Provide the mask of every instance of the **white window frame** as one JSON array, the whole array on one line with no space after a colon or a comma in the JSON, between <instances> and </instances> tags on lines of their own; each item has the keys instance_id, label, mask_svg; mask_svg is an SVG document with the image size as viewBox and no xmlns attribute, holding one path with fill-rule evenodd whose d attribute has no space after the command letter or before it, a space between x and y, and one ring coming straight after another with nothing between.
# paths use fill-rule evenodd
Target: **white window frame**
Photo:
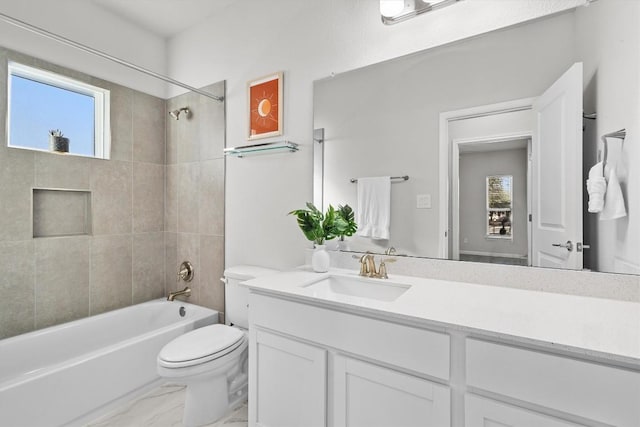
<instances>
[{"instance_id":1,"label":"white window frame","mask_svg":"<svg viewBox=\"0 0 640 427\"><path fill-rule=\"evenodd\" d=\"M485 214L485 218L486 230L485 237L488 239L507 239L512 240L514 232L513 221L514 212L513 209L513 175L503 174L501 175L490 175L486 176L485 185L486 209ZM489 203L489 179L494 177L502 178L509 177L511 182L509 188L510 208L490 208ZM510 234L508 235L494 235L489 233L489 226L487 218L490 211L511 211L510 219L511 217Z\"/></svg>"},{"instance_id":2,"label":"white window frame","mask_svg":"<svg viewBox=\"0 0 640 427\"><path fill-rule=\"evenodd\" d=\"M7 135L7 143L9 147L30 149L40 151L49 151L35 148L12 145L10 139L11 111L10 107L11 103L11 77L14 76L25 78L44 84L89 96L94 98L94 158L109 159L110 155L111 136L110 131L110 90L91 85L59 74L11 61L9 61L8 66L7 92L8 96ZM74 155L79 155L81 154L68 153Z\"/></svg>"}]
</instances>

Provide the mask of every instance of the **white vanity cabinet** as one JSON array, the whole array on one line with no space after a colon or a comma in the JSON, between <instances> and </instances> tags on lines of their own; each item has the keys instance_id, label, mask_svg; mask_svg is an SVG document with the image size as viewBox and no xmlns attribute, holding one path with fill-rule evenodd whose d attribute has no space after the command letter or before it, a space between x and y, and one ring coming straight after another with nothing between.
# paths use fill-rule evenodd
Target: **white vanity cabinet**
<instances>
[{"instance_id":1,"label":"white vanity cabinet","mask_svg":"<svg viewBox=\"0 0 640 427\"><path fill-rule=\"evenodd\" d=\"M262 295L250 294L250 357L249 422L251 426L277 427L292 426L337 426L366 427L409 426L441 427L450 425L450 390L447 384L449 376L449 338L447 334Z\"/></svg>"},{"instance_id":2,"label":"white vanity cabinet","mask_svg":"<svg viewBox=\"0 0 640 427\"><path fill-rule=\"evenodd\" d=\"M421 312L408 314L419 296L419 285L415 285L414 301L404 295L394 305L344 301L332 302L303 295L299 285L289 292L255 287L250 291L249 426L279 427L286 426L373 427L377 426L492 427L640 427L640 366L633 352L606 352L558 343L554 331L529 339L529 323L523 326L524 334L498 332L486 326L485 316L493 307L472 307L459 316L461 323L446 313L438 314L439 306L449 304L448 311L456 308L449 302L461 288L465 291L455 305L462 305L476 289L453 283L441 288L453 292ZM559 299L574 304L570 297L508 291L502 292L512 300L543 298L553 304ZM613 305L626 311L620 317L632 321L619 323L621 329L637 320L635 306ZM611 304L593 299L577 299L575 304L585 304L594 309L607 310ZM569 326L585 335L584 342L589 343L591 329L580 326L591 324L585 320ZM556 313L563 313L570 308L555 306ZM630 347L640 342L632 333ZM614 340L617 349L628 347ZM424 305L440 296L435 294ZM290 283L299 283L297 275ZM527 310L524 301L519 310Z\"/></svg>"},{"instance_id":3,"label":"white vanity cabinet","mask_svg":"<svg viewBox=\"0 0 640 427\"><path fill-rule=\"evenodd\" d=\"M531 410L520 409L488 399L482 399L469 394L465 395L466 417L466 427L485 426L488 419L501 425L517 427L542 426L607 425L626 427L640 427L640 372L539 351L475 339L466 339L466 388L481 394L491 394L497 400L516 400L524 406L529 406ZM575 424L552 418L554 414L575 420Z\"/></svg>"},{"instance_id":4,"label":"white vanity cabinet","mask_svg":"<svg viewBox=\"0 0 640 427\"><path fill-rule=\"evenodd\" d=\"M333 386L332 390L333 414L331 425L336 427L359 426L379 427L398 426L450 426L450 389L446 386L398 371L339 354L333 356Z\"/></svg>"},{"instance_id":5,"label":"white vanity cabinet","mask_svg":"<svg viewBox=\"0 0 640 427\"><path fill-rule=\"evenodd\" d=\"M252 335L252 354L256 354L252 393L260 398L252 400L256 403L259 416L257 425L291 427L306 426L313 427L326 425L326 385L327 365L326 360L327 350L261 330L257 330Z\"/></svg>"},{"instance_id":6,"label":"white vanity cabinet","mask_svg":"<svg viewBox=\"0 0 640 427\"><path fill-rule=\"evenodd\" d=\"M489 426L506 427L580 427L585 425L568 422L546 414L503 403L495 400L471 394L465 395L465 427L485 427Z\"/></svg>"}]
</instances>

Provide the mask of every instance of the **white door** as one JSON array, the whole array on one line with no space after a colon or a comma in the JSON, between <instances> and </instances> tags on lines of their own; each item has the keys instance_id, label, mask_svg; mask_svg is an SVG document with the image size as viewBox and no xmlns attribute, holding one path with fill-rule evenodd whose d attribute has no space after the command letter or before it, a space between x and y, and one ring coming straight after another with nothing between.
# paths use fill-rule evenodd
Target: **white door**
<instances>
[{"instance_id":1,"label":"white door","mask_svg":"<svg viewBox=\"0 0 640 427\"><path fill-rule=\"evenodd\" d=\"M533 107L537 118L537 124L533 136L532 165L533 169L532 250L534 266L573 269L583 269L583 253L576 248L582 241L582 113L583 63L576 63L536 100Z\"/></svg>"},{"instance_id":2,"label":"white door","mask_svg":"<svg viewBox=\"0 0 640 427\"><path fill-rule=\"evenodd\" d=\"M249 331L251 336L250 359L249 407L249 422L250 426L271 427L304 427L326 426L326 350L275 334L253 328Z\"/></svg>"},{"instance_id":3,"label":"white door","mask_svg":"<svg viewBox=\"0 0 640 427\"><path fill-rule=\"evenodd\" d=\"M334 359L332 396L334 405L333 412L333 427L441 427L450 425L450 391L448 387L400 372L341 355L336 355Z\"/></svg>"}]
</instances>

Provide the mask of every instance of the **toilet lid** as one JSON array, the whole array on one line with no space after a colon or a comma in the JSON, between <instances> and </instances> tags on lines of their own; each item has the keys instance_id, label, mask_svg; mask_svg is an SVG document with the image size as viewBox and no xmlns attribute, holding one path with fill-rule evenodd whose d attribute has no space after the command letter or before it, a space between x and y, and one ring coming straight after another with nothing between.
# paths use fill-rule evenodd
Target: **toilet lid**
<instances>
[{"instance_id":1,"label":"toilet lid","mask_svg":"<svg viewBox=\"0 0 640 427\"><path fill-rule=\"evenodd\" d=\"M164 361L169 362L182 362L199 359L222 352L242 340L243 336L243 332L236 328L221 324L215 324L191 331L175 339L163 347L158 357Z\"/></svg>"}]
</instances>

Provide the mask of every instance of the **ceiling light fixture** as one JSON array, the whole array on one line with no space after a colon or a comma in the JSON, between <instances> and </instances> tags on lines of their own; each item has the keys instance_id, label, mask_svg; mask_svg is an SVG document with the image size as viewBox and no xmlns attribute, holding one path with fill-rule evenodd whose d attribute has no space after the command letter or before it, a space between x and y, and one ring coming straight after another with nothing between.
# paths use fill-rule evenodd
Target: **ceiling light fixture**
<instances>
[{"instance_id":1,"label":"ceiling light fixture","mask_svg":"<svg viewBox=\"0 0 640 427\"><path fill-rule=\"evenodd\" d=\"M383 24L390 25L398 23L423 13L441 8L450 5L461 0L458 0L380 0L380 11Z\"/></svg>"}]
</instances>

